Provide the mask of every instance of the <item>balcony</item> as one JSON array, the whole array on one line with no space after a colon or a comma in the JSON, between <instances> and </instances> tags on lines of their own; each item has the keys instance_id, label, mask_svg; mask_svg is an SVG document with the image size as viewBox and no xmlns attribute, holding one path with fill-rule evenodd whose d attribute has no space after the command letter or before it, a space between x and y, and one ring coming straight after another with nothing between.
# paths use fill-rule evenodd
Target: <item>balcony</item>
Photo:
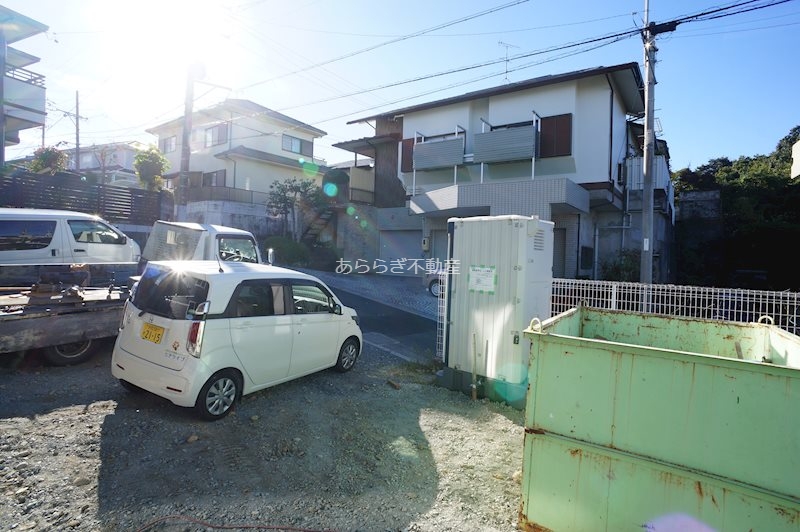
<instances>
[{"instance_id":1,"label":"balcony","mask_svg":"<svg viewBox=\"0 0 800 532\"><path fill-rule=\"evenodd\" d=\"M413 153L414 170L427 170L451 167L464 163L464 136L459 136L454 138L415 143Z\"/></svg>"},{"instance_id":2,"label":"balcony","mask_svg":"<svg viewBox=\"0 0 800 532\"><path fill-rule=\"evenodd\" d=\"M654 171L653 182L655 206L674 214L675 210L674 201L674 186L671 180L666 158L660 154L654 157L653 165ZM633 157L626 160L625 173L627 177L627 190L635 195L640 195L644 188L644 157Z\"/></svg>"},{"instance_id":3,"label":"balcony","mask_svg":"<svg viewBox=\"0 0 800 532\"><path fill-rule=\"evenodd\" d=\"M5 102L4 111L6 118L6 133L8 137L16 137L19 131L44 125L46 116L46 90L44 86L44 77L21 68L11 68L6 71L3 81L3 87Z\"/></svg>"},{"instance_id":4,"label":"balcony","mask_svg":"<svg viewBox=\"0 0 800 532\"><path fill-rule=\"evenodd\" d=\"M475 134L474 139L474 154L473 161L477 163L487 163L512 161L530 159L534 158L535 134L534 126L530 126L499 129Z\"/></svg>"}]
</instances>

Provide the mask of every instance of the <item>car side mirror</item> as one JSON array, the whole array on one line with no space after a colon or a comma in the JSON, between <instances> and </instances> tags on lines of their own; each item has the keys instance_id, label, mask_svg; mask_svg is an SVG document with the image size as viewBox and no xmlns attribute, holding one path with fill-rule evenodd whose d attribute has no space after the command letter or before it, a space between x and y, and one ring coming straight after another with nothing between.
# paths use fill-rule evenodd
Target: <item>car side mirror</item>
<instances>
[{"instance_id":1,"label":"car side mirror","mask_svg":"<svg viewBox=\"0 0 800 532\"><path fill-rule=\"evenodd\" d=\"M275 253L273 248L269 248L267 254L267 260L268 264L272 265L274 263L275 257Z\"/></svg>"},{"instance_id":2,"label":"car side mirror","mask_svg":"<svg viewBox=\"0 0 800 532\"><path fill-rule=\"evenodd\" d=\"M340 304L336 303L333 306L332 311L333 313L338 315L342 315L342 308Z\"/></svg>"}]
</instances>

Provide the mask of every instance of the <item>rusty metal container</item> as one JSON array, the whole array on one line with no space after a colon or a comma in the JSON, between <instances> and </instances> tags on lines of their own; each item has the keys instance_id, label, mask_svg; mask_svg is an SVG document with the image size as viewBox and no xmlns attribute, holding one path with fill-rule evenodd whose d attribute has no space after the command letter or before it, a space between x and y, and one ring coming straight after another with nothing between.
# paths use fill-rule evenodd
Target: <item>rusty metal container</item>
<instances>
[{"instance_id":1,"label":"rusty metal container","mask_svg":"<svg viewBox=\"0 0 800 532\"><path fill-rule=\"evenodd\" d=\"M800 531L800 338L766 323L738 323L577 307L544 321L534 320L524 334L531 342L526 415L520 527L527 530L586 531L688 530Z\"/></svg>"}]
</instances>

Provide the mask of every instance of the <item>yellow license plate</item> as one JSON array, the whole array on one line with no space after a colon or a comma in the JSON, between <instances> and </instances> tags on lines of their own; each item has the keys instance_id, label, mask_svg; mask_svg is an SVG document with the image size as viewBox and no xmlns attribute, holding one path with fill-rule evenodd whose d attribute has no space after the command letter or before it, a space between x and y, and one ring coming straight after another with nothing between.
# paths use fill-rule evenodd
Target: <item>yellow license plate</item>
<instances>
[{"instance_id":1,"label":"yellow license plate","mask_svg":"<svg viewBox=\"0 0 800 532\"><path fill-rule=\"evenodd\" d=\"M144 323L141 332L141 338L148 341L158 344L160 343L164 333L164 328L162 327L147 323Z\"/></svg>"}]
</instances>

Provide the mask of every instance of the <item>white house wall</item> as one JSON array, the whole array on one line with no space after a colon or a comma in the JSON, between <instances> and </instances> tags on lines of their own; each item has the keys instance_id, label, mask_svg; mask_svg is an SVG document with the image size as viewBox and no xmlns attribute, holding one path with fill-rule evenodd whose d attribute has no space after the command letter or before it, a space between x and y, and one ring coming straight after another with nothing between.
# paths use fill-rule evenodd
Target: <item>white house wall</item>
<instances>
[{"instance_id":1,"label":"white house wall","mask_svg":"<svg viewBox=\"0 0 800 532\"><path fill-rule=\"evenodd\" d=\"M565 176L578 183L590 183L616 179L618 163L622 161L626 153L626 115L619 97L615 94L611 101L612 88L605 77L594 77L560 84L493 96L489 98L406 114L403 119L403 138L412 138L418 133L429 136L455 133L457 125L466 128L466 155L471 154L474 135L481 132L481 117L494 126L534 120L533 110L541 117L569 114L573 115L572 156L537 159L533 171L528 161L486 165L484 169L484 180L525 179L534 172L536 176ZM416 186L423 191L431 190L456 183L480 183L481 165L466 163L457 167L416 172ZM411 187L414 180L410 172L401 176L407 187Z\"/></svg>"},{"instance_id":2,"label":"white house wall","mask_svg":"<svg viewBox=\"0 0 800 532\"><path fill-rule=\"evenodd\" d=\"M547 86L494 96L490 100L488 121L494 125L499 125L534 120L534 111L541 117L551 116L575 112L577 95L575 81L557 85Z\"/></svg>"},{"instance_id":3,"label":"white house wall","mask_svg":"<svg viewBox=\"0 0 800 532\"><path fill-rule=\"evenodd\" d=\"M216 156L220 153L241 146L293 160L307 159L312 162L311 158L305 157L300 154L283 150L282 141L284 133L312 143L315 137L303 129L280 121L267 119L262 116L253 117L233 114L225 121L211 117L205 120L198 120L198 114L193 114L190 162L189 167L190 171L213 172L219 170L226 170L226 186L234 188L264 192L268 192L270 183L294 177L301 179L315 179L320 182L318 175L306 175L299 169L253 159L247 159L237 156L235 165L232 159L223 159ZM161 140L175 135L177 141L175 150L164 155L170 163L170 172L174 173L180 171L181 159L182 124L177 124L153 130ZM229 123L228 141L208 148L204 147L206 129L220 123Z\"/></svg>"},{"instance_id":4,"label":"white house wall","mask_svg":"<svg viewBox=\"0 0 800 532\"><path fill-rule=\"evenodd\" d=\"M406 115L403 119L403 138L414 138L417 133L427 136L435 136L447 134L455 134L458 125L466 129L470 122L470 104L466 102Z\"/></svg>"},{"instance_id":5,"label":"white house wall","mask_svg":"<svg viewBox=\"0 0 800 532\"><path fill-rule=\"evenodd\" d=\"M580 80L578 94L573 122L573 153L576 163L576 174L575 179L579 182L595 182L608 180L610 119L610 89L605 79L596 77Z\"/></svg>"}]
</instances>

